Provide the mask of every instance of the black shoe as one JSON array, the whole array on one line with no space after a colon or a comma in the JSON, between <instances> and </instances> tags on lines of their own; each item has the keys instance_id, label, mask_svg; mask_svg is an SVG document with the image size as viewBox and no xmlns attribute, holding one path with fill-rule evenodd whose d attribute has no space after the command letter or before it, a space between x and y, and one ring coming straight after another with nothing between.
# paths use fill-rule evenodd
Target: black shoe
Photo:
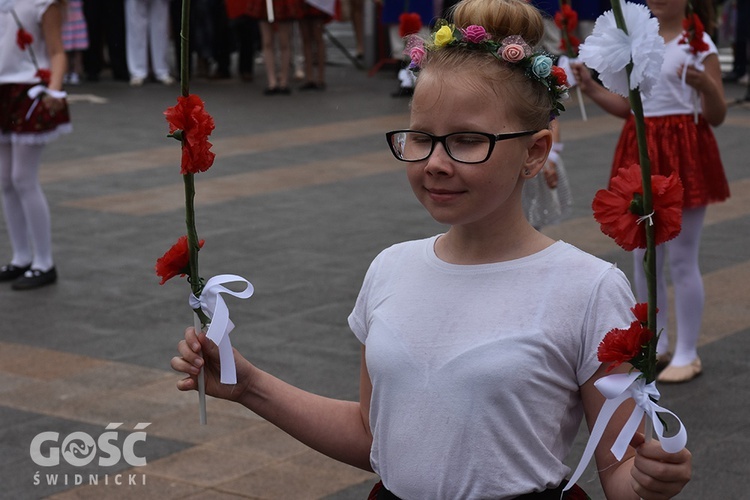
<instances>
[{"instance_id":1,"label":"black shoe","mask_svg":"<svg viewBox=\"0 0 750 500\"><path fill-rule=\"evenodd\" d=\"M23 275L26 271L30 269L30 264L25 266L19 267L12 264L7 264L0 267L0 282L12 281L18 278Z\"/></svg>"},{"instance_id":2,"label":"black shoe","mask_svg":"<svg viewBox=\"0 0 750 500\"><path fill-rule=\"evenodd\" d=\"M290 95L291 93L291 92L290 88L286 87L279 87L277 90L277 94L282 95Z\"/></svg>"},{"instance_id":3,"label":"black shoe","mask_svg":"<svg viewBox=\"0 0 750 500\"><path fill-rule=\"evenodd\" d=\"M55 283L57 279L57 275L55 267L53 267L47 271L41 271L37 269L30 269L12 283L12 289L17 290L28 290L37 288Z\"/></svg>"},{"instance_id":4,"label":"black shoe","mask_svg":"<svg viewBox=\"0 0 750 500\"><path fill-rule=\"evenodd\" d=\"M266 87L263 92L263 94L267 96L271 96L275 95L279 93L279 91L278 87Z\"/></svg>"},{"instance_id":5,"label":"black shoe","mask_svg":"<svg viewBox=\"0 0 750 500\"><path fill-rule=\"evenodd\" d=\"M299 87L299 90L303 91L312 90L318 90L318 86L315 82L309 81Z\"/></svg>"}]
</instances>

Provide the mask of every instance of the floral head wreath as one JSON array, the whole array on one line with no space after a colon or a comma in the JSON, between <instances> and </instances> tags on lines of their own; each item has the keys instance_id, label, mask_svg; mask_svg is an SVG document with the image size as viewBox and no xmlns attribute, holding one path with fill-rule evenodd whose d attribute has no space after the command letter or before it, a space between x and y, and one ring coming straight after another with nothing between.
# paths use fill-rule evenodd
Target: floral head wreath
<instances>
[{"instance_id":1,"label":"floral head wreath","mask_svg":"<svg viewBox=\"0 0 750 500\"><path fill-rule=\"evenodd\" d=\"M546 88L552 104L552 115L557 116L565 109L561 101L567 99L568 84L565 71L558 66L554 66L552 57L547 52L535 51L518 35L509 36L498 42L492 39L490 34L480 25L471 25L463 29L450 24L443 18L436 22L429 40L424 40L415 34L407 37L405 53L412 59L409 68L416 74L420 69L423 59L427 52L458 47L476 51L487 52L500 61L523 68L526 76L533 81L539 82Z\"/></svg>"}]
</instances>

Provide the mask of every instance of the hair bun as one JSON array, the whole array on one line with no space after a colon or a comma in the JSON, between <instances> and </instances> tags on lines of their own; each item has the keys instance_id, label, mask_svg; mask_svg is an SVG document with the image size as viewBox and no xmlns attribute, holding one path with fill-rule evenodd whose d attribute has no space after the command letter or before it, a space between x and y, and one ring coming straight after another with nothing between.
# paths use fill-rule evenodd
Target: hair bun
<instances>
[{"instance_id":1,"label":"hair bun","mask_svg":"<svg viewBox=\"0 0 750 500\"><path fill-rule=\"evenodd\" d=\"M544 26L542 17L537 8L524 0L463 0L454 6L452 13L453 22L456 26L464 28L470 25L481 25L496 40L501 40L508 36L517 35L521 37L532 46L538 45L542 39L544 32Z\"/></svg>"}]
</instances>

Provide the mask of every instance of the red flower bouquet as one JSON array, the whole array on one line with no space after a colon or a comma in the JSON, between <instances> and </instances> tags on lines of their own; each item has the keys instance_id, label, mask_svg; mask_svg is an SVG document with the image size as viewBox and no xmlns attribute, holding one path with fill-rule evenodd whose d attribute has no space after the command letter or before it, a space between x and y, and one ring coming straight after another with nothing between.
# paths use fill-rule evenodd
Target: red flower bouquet
<instances>
[{"instance_id":1,"label":"red flower bouquet","mask_svg":"<svg viewBox=\"0 0 750 500\"><path fill-rule=\"evenodd\" d=\"M703 40L704 28L703 24L698 15L693 12L691 12L682 22L684 32L679 42L681 44L689 44L691 52L695 54L709 50L708 44Z\"/></svg>"},{"instance_id":2,"label":"red flower bouquet","mask_svg":"<svg viewBox=\"0 0 750 500\"><path fill-rule=\"evenodd\" d=\"M656 246L677 236L680 232L683 197L682 185L677 175L673 173L668 177L657 175L651 176L651 189L654 196L652 213L646 214L643 205L643 187L641 170L638 164L633 164L629 169L621 168L611 181L609 190L600 190L596 193L592 206L595 219L600 223L602 232L613 238L618 245L629 251L647 246L645 224L653 224Z\"/></svg>"}]
</instances>

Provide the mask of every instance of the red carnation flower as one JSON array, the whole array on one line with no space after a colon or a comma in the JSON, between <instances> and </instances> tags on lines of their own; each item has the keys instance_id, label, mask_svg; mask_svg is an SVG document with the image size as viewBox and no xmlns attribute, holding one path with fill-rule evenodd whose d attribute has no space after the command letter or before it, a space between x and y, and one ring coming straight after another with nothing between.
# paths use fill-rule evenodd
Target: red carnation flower
<instances>
[{"instance_id":1,"label":"red carnation flower","mask_svg":"<svg viewBox=\"0 0 750 500\"><path fill-rule=\"evenodd\" d=\"M36 73L35 77L36 76L41 79L44 84L48 85L51 79L51 71L47 69L39 69Z\"/></svg>"},{"instance_id":2,"label":"red carnation flower","mask_svg":"<svg viewBox=\"0 0 750 500\"><path fill-rule=\"evenodd\" d=\"M205 110L203 101L197 95L191 94L186 97L182 96L178 97L178 104L167 109L164 113L170 126L170 134L181 131L183 144L181 170L182 174L203 172L212 166L215 156L210 150L212 144L208 141L208 137L215 128L214 120Z\"/></svg>"},{"instance_id":3,"label":"red carnation flower","mask_svg":"<svg viewBox=\"0 0 750 500\"><path fill-rule=\"evenodd\" d=\"M553 66L551 72L554 81L557 86L565 86L565 87L569 86L565 70L558 66Z\"/></svg>"},{"instance_id":4,"label":"red carnation flower","mask_svg":"<svg viewBox=\"0 0 750 500\"><path fill-rule=\"evenodd\" d=\"M644 219L641 206L643 190L640 167L637 163L630 167L619 169L617 176L612 179L608 190L600 190L596 193L592 206L595 218L600 224L602 232L613 238L617 244L627 251L646 247L646 233L644 224L654 223L655 228L655 245L666 242L678 235L680 231L683 199L683 188L678 176L673 172L668 178L661 175L652 175L653 211L650 218Z\"/></svg>"},{"instance_id":5,"label":"red carnation flower","mask_svg":"<svg viewBox=\"0 0 750 500\"><path fill-rule=\"evenodd\" d=\"M569 33L577 28L578 18L578 14L569 4L563 4L560 11L557 12L554 17L554 21L558 28L563 29Z\"/></svg>"},{"instance_id":6,"label":"red carnation flower","mask_svg":"<svg viewBox=\"0 0 750 500\"><path fill-rule=\"evenodd\" d=\"M648 322L648 303L637 303L631 310L636 318L641 324L645 326ZM658 312L658 307L656 311Z\"/></svg>"},{"instance_id":7,"label":"red carnation flower","mask_svg":"<svg viewBox=\"0 0 750 500\"><path fill-rule=\"evenodd\" d=\"M613 329L607 333L598 348L598 361L612 363L606 370L609 372L623 363L629 362L637 368L641 363L639 358L643 358L649 343L653 337L653 333L638 321L633 321L628 329Z\"/></svg>"},{"instance_id":8,"label":"red carnation flower","mask_svg":"<svg viewBox=\"0 0 750 500\"><path fill-rule=\"evenodd\" d=\"M681 44L689 44L691 52L695 54L709 50L709 46L703 39L704 27L702 22L697 14L691 13L688 17L684 18L682 22L684 32L679 42Z\"/></svg>"},{"instance_id":9,"label":"red carnation flower","mask_svg":"<svg viewBox=\"0 0 750 500\"><path fill-rule=\"evenodd\" d=\"M402 13L399 17L399 34L402 38L409 35L418 33L422 26L421 16L417 13Z\"/></svg>"},{"instance_id":10,"label":"red carnation flower","mask_svg":"<svg viewBox=\"0 0 750 500\"><path fill-rule=\"evenodd\" d=\"M157 260L155 268L157 276L161 278L160 286L164 284L170 279L179 275L184 276L188 273L189 257L189 253L187 236L181 236L178 240L162 257ZM199 248L203 247L205 240L198 241Z\"/></svg>"},{"instance_id":11,"label":"red carnation flower","mask_svg":"<svg viewBox=\"0 0 750 500\"><path fill-rule=\"evenodd\" d=\"M28 32L22 28L18 28L16 42L20 49L24 50L33 43L33 36Z\"/></svg>"},{"instance_id":12,"label":"red carnation flower","mask_svg":"<svg viewBox=\"0 0 750 500\"><path fill-rule=\"evenodd\" d=\"M580 44L580 40L576 36L572 34L568 34L566 41L566 37L562 37L559 45L559 49L563 52L568 53L578 53L579 48Z\"/></svg>"}]
</instances>

